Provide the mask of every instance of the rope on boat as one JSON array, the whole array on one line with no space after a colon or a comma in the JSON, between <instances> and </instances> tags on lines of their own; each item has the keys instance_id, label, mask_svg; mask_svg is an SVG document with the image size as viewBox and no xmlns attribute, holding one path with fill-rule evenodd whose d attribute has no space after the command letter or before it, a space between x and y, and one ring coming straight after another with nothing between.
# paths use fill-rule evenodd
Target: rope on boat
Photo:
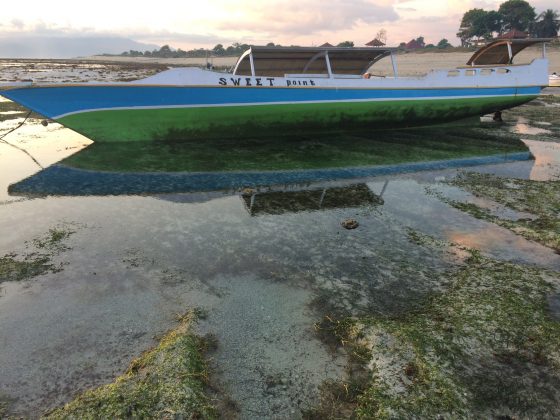
<instances>
[{"instance_id":1,"label":"rope on boat","mask_svg":"<svg viewBox=\"0 0 560 420\"><path fill-rule=\"evenodd\" d=\"M33 111L30 110L23 120L19 125L5 133L0 136L0 142L17 149L28 155L41 169L44 169L44 167L26 150L20 147L10 143L3 139L7 136L7 135L15 131L24 125L28 118L29 118Z\"/></svg>"}]
</instances>

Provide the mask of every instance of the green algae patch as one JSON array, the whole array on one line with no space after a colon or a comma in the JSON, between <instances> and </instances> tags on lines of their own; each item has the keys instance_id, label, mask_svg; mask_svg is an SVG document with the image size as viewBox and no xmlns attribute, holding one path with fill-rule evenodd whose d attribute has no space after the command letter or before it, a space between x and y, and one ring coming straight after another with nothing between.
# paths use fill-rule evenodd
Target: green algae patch
<instances>
[{"instance_id":1,"label":"green algae patch","mask_svg":"<svg viewBox=\"0 0 560 420\"><path fill-rule=\"evenodd\" d=\"M345 417L386 419L395 418L558 418L560 411L560 323L551 316L548 299L558 291L558 273L486 258L477 251L450 246L463 261L446 274L449 286L442 292L435 293L413 309L398 315L379 314L332 320L332 336L351 353L357 353L362 360L361 370L349 369L350 379L337 384L338 392L331 386L320 407L311 412L308 418L334 418ZM441 246L441 242L417 232L409 232L411 242L431 248Z\"/></svg>"},{"instance_id":2,"label":"green algae patch","mask_svg":"<svg viewBox=\"0 0 560 420\"><path fill-rule=\"evenodd\" d=\"M16 259L16 254L8 254L0 258L0 283L7 281L18 281L28 279L56 269L50 262L50 259L46 256L28 256L21 260Z\"/></svg>"},{"instance_id":3,"label":"green algae patch","mask_svg":"<svg viewBox=\"0 0 560 420\"><path fill-rule=\"evenodd\" d=\"M31 241L34 250L26 253L24 256L19 256L15 253L6 254L0 258L0 283L7 281L20 281L29 279L50 272L58 272L62 270L62 265L57 265L52 262L53 257L69 249L65 242L75 231L65 226L61 226L50 229L46 234Z\"/></svg>"},{"instance_id":4,"label":"green algae patch","mask_svg":"<svg viewBox=\"0 0 560 420\"><path fill-rule=\"evenodd\" d=\"M7 415L8 409L10 404L10 400L1 394L0 395L0 418L4 419Z\"/></svg>"},{"instance_id":5,"label":"green algae patch","mask_svg":"<svg viewBox=\"0 0 560 420\"><path fill-rule=\"evenodd\" d=\"M359 418L432 417L472 417L520 416L539 417L560 415L558 387L560 383L560 324L551 318L548 307L548 297L553 291L552 281L556 274L483 257L475 251L470 251L470 256L462 267L452 274L455 282L447 291L428 300L421 309L398 318L365 317L359 321L363 326L360 340L371 349L372 358L368 366L372 374L371 384L359 398L356 413Z\"/></svg>"},{"instance_id":6,"label":"green algae patch","mask_svg":"<svg viewBox=\"0 0 560 420\"><path fill-rule=\"evenodd\" d=\"M0 101L0 122L2 122L14 119L21 118L25 117L29 111L28 109L14 102L10 101Z\"/></svg>"},{"instance_id":7,"label":"green algae patch","mask_svg":"<svg viewBox=\"0 0 560 420\"><path fill-rule=\"evenodd\" d=\"M165 335L156 347L133 360L126 372L112 383L86 392L64 406L45 414L44 419L86 419L109 418L217 418L217 412L204 392L208 379L208 368L203 356L206 346L205 340L192 333L192 326L196 319L195 311L191 311L181 317L179 326Z\"/></svg>"},{"instance_id":8,"label":"green algae patch","mask_svg":"<svg viewBox=\"0 0 560 420\"><path fill-rule=\"evenodd\" d=\"M51 253L58 253L70 249L65 243L64 241L76 232L66 227L54 227L56 228L49 229L48 233L42 237L37 238L33 240L34 246L38 249L45 250Z\"/></svg>"},{"instance_id":9,"label":"green algae patch","mask_svg":"<svg viewBox=\"0 0 560 420\"><path fill-rule=\"evenodd\" d=\"M461 188L476 196L490 199L514 210L529 213L535 216L534 218L523 218L516 220L503 219L472 203L465 203L452 200L444 200L455 207L470 214L474 217L495 223L529 239L549 247L560 253L560 181L538 181L502 178L494 175L469 172L462 172L448 183Z\"/></svg>"},{"instance_id":10,"label":"green algae patch","mask_svg":"<svg viewBox=\"0 0 560 420\"><path fill-rule=\"evenodd\" d=\"M506 123L517 123L519 118L521 118L534 122L543 122L548 124L544 127L556 133L560 132L558 128L560 125L560 96L550 95L541 95L535 100L527 104L517 107L512 108L503 113L503 118ZM542 141L549 139L554 142L556 136L552 135L550 136L540 136Z\"/></svg>"}]
</instances>

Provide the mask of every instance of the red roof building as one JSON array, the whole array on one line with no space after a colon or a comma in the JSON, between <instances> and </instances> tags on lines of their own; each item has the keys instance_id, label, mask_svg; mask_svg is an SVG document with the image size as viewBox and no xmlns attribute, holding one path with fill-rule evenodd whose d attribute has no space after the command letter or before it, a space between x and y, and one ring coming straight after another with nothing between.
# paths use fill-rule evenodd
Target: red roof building
<instances>
[{"instance_id":1,"label":"red roof building","mask_svg":"<svg viewBox=\"0 0 560 420\"><path fill-rule=\"evenodd\" d=\"M412 40L406 44L405 48L408 49L412 50L424 48L424 45L416 40Z\"/></svg>"},{"instance_id":2,"label":"red roof building","mask_svg":"<svg viewBox=\"0 0 560 420\"><path fill-rule=\"evenodd\" d=\"M499 36L498 35L498 39L524 39L528 37L528 33L527 32L519 31L515 29L512 30Z\"/></svg>"},{"instance_id":3,"label":"red roof building","mask_svg":"<svg viewBox=\"0 0 560 420\"><path fill-rule=\"evenodd\" d=\"M366 46L375 47L381 47L387 45L378 39L376 38L371 41L365 44Z\"/></svg>"}]
</instances>

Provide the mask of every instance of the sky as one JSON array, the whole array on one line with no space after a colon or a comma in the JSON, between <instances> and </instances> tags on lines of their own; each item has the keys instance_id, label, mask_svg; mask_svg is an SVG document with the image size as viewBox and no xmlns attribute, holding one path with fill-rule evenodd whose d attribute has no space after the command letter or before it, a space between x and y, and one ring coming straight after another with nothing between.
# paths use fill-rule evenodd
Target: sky
<instances>
[{"instance_id":1,"label":"sky","mask_svg":"<svg viewBox=\"0 0 560 420\"><path fill-rule=\"evenodd\" d=\"M26 0L25 2L7 1L1 6L0 25L0 41L21 43L69 38L83 42L95 50L95 38L109 39L120 37L152 45L169 45L175 48L189 49L213 46L220 43L226 46L236 42L260 45L273 42L285 45L318 45L328 42L336 44L347 39L360 46L373 39L380 29L387 30L387 43L394 46L423 35L427 43L436 43L444 37L456 46L459 42L455 35L464 12L475 7L496 11L503 0L274 0L263 1L253 0L160 0L153 2L102 0L87 2L72 0ZM549 8L559 10L558 0L529 0L538 13Z\"/></svg>"}]
</instances>

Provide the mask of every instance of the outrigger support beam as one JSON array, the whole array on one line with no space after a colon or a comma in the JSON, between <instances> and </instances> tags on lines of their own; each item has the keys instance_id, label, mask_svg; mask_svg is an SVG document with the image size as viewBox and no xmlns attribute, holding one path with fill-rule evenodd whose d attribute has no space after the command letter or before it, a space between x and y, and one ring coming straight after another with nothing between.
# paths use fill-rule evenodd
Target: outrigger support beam
<instances>
[{"instance_id":1,"label":"outrigger support beam","mask_svg":"<svg viewBox=\"0 0 560 420\"><path fill-rule=\"evenodd\" d=\"M325 54L325 57L328 74L328 77L331 78L333 77L330 60L329 57L328 50Z\"/></svg>"},{"instance_id":2,"label":"outrigger support beam","mask_svg":"<svg viewBox=\"0 0 560 420\"><path fill-rule=\"evenodd\" d=\"M309 60L306 64L303 70L303 73L306 73L310 65L314 62L319 58L323 57L326 55L327 51L320 51L312 57Z\"/></svg>"},{"instance_id":3,"label":"outrigger support beam","mask_svg":"<svg viewBox=\"0 0 560 420\"><path fill-rule=\"evenodd\" d=\"M250 55L249 55L251 71L251 76L254 77L255 77L255 72L253 56L252 51L251 51Z\"/></svg>"},{"instance_id":4,"label":"outrigger support beam","mask_svg":"<svg viewBox=\"0 0 560 420\"><path fill-rule=\"evenodd\" d=\"M511 43L509 42L508 41L507 46L509 58L509 63L507 64L512 64L513 60L513 56Z\"/></svg>"},{"instance_id":5,"label":"outrigger support beam","mask_svg":"<svg viewBox=\"0 0 560 420\"><path fill-rule=\"evenodd\" d=\"M398 78L398 71L396 59L392 51L391 53L391 61L393 69L394 77L395 79Z\"/></svg>"}]
</instances>

